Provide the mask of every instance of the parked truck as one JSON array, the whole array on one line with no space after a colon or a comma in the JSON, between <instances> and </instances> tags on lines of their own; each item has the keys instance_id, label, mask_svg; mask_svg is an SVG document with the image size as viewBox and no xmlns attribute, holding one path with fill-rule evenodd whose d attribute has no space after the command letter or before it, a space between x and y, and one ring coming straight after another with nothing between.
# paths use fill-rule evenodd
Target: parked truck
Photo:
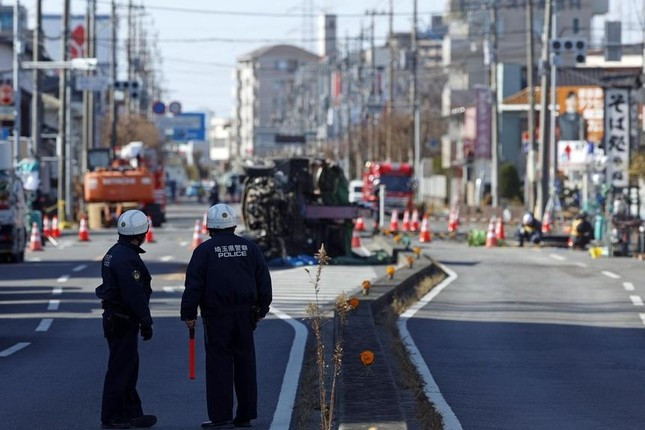
<instances>
[{"instance_id":1,"label":"parked truck","mask_svg":"<svg viewBox=\"0 0 645 430\"><path fill-rule=\"evenodd\" d=\"M374 209L378 210L379 188L380 185L385 185L385 208L388 213L395 209L400 210L411 209L414 203L415 188L414 173L412 165L407 163L395 163L370 161L366 163L363 173L363 200L372 204Z\"/></svg>"},{"instance_id":2,"label":"parked truck","mask_svg":"<svg viewBox=\"0 0 645 430\"><path fill-rule=\"evenodd\" d=\"M27 224L28 211L22 182L15 172L12 165L11 148L9 142L0 142L0 258L7 258L13 262L20 262L24 260L25 249L28 241L27 236L28 229Z\"/></svg>"}]
</instances>

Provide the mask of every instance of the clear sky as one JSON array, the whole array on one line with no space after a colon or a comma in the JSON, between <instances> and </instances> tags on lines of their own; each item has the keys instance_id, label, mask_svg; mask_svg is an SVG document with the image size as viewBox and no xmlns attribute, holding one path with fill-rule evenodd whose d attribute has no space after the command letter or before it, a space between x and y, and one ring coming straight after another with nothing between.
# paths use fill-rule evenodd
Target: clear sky
<instances>
[{"instance_id":1,"label":"clear sky","mask_svg":"<svg viewBox=\"0 0 645 430\"><path fill-rule=\"evenodd\" d=\"M388 0L279 0L275 1L259 0L220 1L214 0L133 0L136 5L146 5L144 20L150 31L158 31L160 52L163 58L162 71L168 100L179 100L184 106L184 111L210 109L218 116L230 116L233 103L233 67L238 57L261 46L278 43L303 44L303 10L309 10L316 14L324 11L338 14L338 37L342 39L347 35L354 37L358 35L362 24L369 25L369 20L365 14L366 10L388 11ZM613 16L632 20L632 28L641 23L643 0L611 0ZM411 16L413 0L394 0L395 19L394 31L408 31L411 27ZM443 12L446 0L418 0L419 28L426 28L429 24L431 14ZM376 16L376 34L381 44L387 31L387 16ZM63 0L43 0L45 13L61 13ZM126 28L127 0L118 0L121 30ZM85 10L86 0L71 0L73 13L83 14ZM109 14L110 0L98 0L99 13ZM21 0L33 17L35 0ZM310 38L316 38L317 20L311 17L314 33ZM223 14L216 11L235 11L241 14ZM187 11L166 10L162 8L183 8ZM13 4L13 1L5 0L1 4ZM315 50L315 42L309 42L311 48ZM262 14L283 16L257 16Z\"/></svg>"}]
</instances>

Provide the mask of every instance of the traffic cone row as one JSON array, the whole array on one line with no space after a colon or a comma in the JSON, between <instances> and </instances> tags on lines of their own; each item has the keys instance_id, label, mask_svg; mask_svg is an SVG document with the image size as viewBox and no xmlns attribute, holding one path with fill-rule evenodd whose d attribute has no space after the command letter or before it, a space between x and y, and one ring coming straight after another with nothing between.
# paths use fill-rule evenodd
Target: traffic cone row
<instances>
[{"instance_id":1,"label":"traffic cone row","mask_svg":"<svg viewBox=\"0 0 645 430\"><path fill-rule=\"evenodd\" d=\"M193 249L199 246L202 242L201 228L201 224L200 220L196 220L195 223L193 238L192 243L192 247Z\"/></svg>"},{"instance_id":2,"label":"traffic cone row","mask_svg":"<svg viewBox=\"0 0 645 430\"><path fill-rule=\"evenodd\" d=\"M356 220L354 230L360 232L365 231L365 225L364 220L362 217L358 217Z\"/></svg>"},{"instance_id":3,"label":"traffic cone row","mask_svg":"<svg viewBox=\"0 0 645 430\"><path fill-rule=\"evenodd\" d=\"M485 246L489 248L492 247L497 247L498 245L498 241L496 232L495 221L495 217L491 217L488 228L488 233L487 233Z\"/></svg>"},{"instance_id":4,"label":"traffic cone row","mask_svg":"<svg viewBox=\"0 0 645 430\"><path fill-rule=\"evenodd\" d=\"M505 233L504 222L503 217L501 217L497 219L496 231L496 235L498 240L505 240Z\"/></svg>"},{"instance_id":5,"label":"traffic cone row","mask_svg":"<svg viewBox=\"0 0 645 430\"><path fill-rule=\"evenodd\" d=\"M410 231L413 232L419 231L419 213L417 209L414 209L412 213L412 217L410 223Z\"/></svg>"},{"instance_id":6,"label":"traffic cone row","mask_svg":"<svg viewBox=\"0 0 645 430\"><path fill-rule=\"evenodd\" d=\"M153 229L152 221L150 216L148 216L149 229L148 230L145 237L145 242L148 243L152 243L156 242Z\"/></svg>"},{"instance_id":7,"label":"traffic cone row","mask_svg":"<svg viewBox=\"0 0 645 430\"><path fill-rule=\"evenodd\" d=\"M43 220L43 235L45 238L52 236L51 223L49 216L45 216Z\"/></svg>"},{"instance_id":8,"label":"traffic cone row","mask_svg":"<svg viewBox=\"0 0 645 430\"><path fill-rule=\"evenodd\" d=\"M552 232L553 226L550 211L546 211L544 215L542 226L542 233L544 234L548 234Z\"/></svg>"},{"instance_id":9,"label":"traffic cone row","mask_svg":"<svg viewBox=\"0 0 645 430\"><path fill-rule=\"evenodd\" d=\"M403 232L407 232L410 231L410 214L409 210L405 210L404 213L402 224L402 230Z\"/></svg>"},{"instance_id":10,"label":"traffic cone row","mask_svg":"<svg viewBox=\"0 0 645 430\"><path fill-rule=\"evenodd\" d=\"M38 223L34 222L33 221L29 245L29 251L43 251L43 248Z\"/></svg>"},{"instance_id":11,"label":"traffic cone row","mask_svg":"<svg viewBox=\"0 0 645 430\"><path fill-rule=\"evenodd\" d=\"M392 212L391 217L390 226L389 230L393 232L398 232L399 230L398 212L395 208Z\"/></svg>"},{"instance_id":12,"label":"traffic cone row","mask_svg":"<svg viewBox=\"0 0 645 430\"><path fill-rule=\"evenodd\" d=\"M421 229L419 239L420 242L429 243L431 242L432 238L429 228L429 223L428 216L427 214L423 216L423 217L421 225Z\"/></svg>"},{"instance_id":13,"label":"traffic cone row","mask_svg":"<svg viewBox=\"0 0 645 430\"><path fill-rule=\"evenodd\" d=\"M81 218L80 222L79 235L79 241L88 241L90 240L89 233L89 229L87 224L87 220L85 218Z\"/></svg>"},{"instance_id":14,"label":"traffic cone row","mask_svg":"<svg viewBox=\"0 0 645 430\"><path fill-rule=\"evenodd\" d=\"M201 234L204 235L208 234L207 223L207 213L204 213L201 229Z\"/></svg>"},{"instance_id":15,"label":"traffic cone row","mask_svg":"<svg viewBox=\"0 0 645 430\"><path fill-rule=\"evenodd\" d=\"M458 210L451 210L450 213L448 223L448 231L451 233L456 233L458 229L459 223L459 214Z\"/></svg>"},{"instance_id":16,"label":"traffic cone row","mask_svg":"<svg viewBox=\"0 0 645 430\"><path fill-rule=\"evenodd\" d=\"M51 235L51 237L56 238L60 238L61 236L61 232L59 227L58 218L57 216L54 216L52 220Z\"/></svg>"}]
</instances>

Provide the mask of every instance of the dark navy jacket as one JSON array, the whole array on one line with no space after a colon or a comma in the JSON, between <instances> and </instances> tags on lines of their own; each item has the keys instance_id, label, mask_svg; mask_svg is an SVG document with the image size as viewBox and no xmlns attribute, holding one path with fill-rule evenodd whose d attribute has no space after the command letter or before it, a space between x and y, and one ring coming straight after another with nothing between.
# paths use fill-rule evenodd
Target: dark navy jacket
<instances>
[{"instance_id":1,"label":"dark navy jacket","mask_svg":"<svg viewBox=\"0 0 645 430\"><path fill-rule=\"evenodd\" d=\"M152 325L152 320L149 308L149 302L152 291L151 286L151 275L139 255L146 251L122 239L120 240L107 252L102 261L102 285L96 288L96 295L103 300L104 309L127 314L141 325Z\"/></svg>"},{"instance_id":2,"label":"dark navy jacket","mask_svg":"<svg viewBox=\"0 0 645 430\"><path fill-rule=\"evenodd\" d=\"M232 310L250 308L254 306L259 307L259 318L267 314L272 298L272 286L268 267L260 250L254 243L231 232L224 232L215 235L196 248L188 265L184 292L181 305L181 320L196 320L198 305L203 318Z\"/></svg>"}]
</instances>

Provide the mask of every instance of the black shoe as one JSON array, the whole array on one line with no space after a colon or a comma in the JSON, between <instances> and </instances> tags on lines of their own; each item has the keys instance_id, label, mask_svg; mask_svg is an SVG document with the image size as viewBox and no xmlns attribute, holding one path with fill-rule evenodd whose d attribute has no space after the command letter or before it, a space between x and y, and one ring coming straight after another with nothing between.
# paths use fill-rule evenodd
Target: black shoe
<instances>
[{"instance_id":1,"label":"black shoe","mask_svg":"<svg viewBox=\"0 0 645 430\"><path fill-rule=\"evenodd\" d=\"M235 428L234 424L230 421L219 422L213 423L212 421L208 421L203 423L202 423L201 427L205 429L231 429Z\"/></svg>"},{"instance_id":2,"label":"black shoe","mask_svg":"<svg viewBox=\"0 0 645 430\"><path fill-rule=\"evenodd\" d=\"M131 422L132 427L139 428L148 428L154 426L157 422L157 417L153 415L144 415L130 419L130 424Z\"/></svg>"},{"instance_id":3,"label":"black shoe","mask_svg":"<svg viewBox=\"0 0 645 430\"><path fill-rule=\"evenodd\" d=\"M120 421L111 421L109 422L103 422L101 426L102 429L127 429L131 428L131 426L130 422Z\"/></svg>"},{"instance_id":4,"label":"black shoe","mask_svg":"<svg viewBox=\"0 0 645 430\"><path fill-rule=\"evenodd\" d=\"M250 420L234 419L233 422L234 426L238 428L248 428L252 427Z\"/></svg>"}]
</instances>

